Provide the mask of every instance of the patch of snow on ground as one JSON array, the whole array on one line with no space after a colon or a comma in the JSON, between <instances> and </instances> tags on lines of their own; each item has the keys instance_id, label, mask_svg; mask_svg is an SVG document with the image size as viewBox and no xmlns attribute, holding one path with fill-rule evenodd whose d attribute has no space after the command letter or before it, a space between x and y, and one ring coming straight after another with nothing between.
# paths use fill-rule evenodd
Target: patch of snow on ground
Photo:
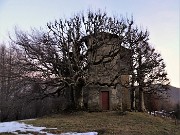
<instances>
[{"instance_id":1,"label":"patch of snow on ground","mask_svg":"<svg viewBox=\"0 0 180 135\"><path fill-rule=\"evenodd\" d=\"M7 132L11 133L18 134L18 130L20 132L36 132L48 135L53 135L53 134L42 131L44 129L56 129L58 128L53 128L39 127L35 127L31 125L26 124L22 122L17 122L13 121L11 122L6 122L0 123L0 133L4 133ZM70 132L68 133L63 133L59 135L98 135L98 133L96 132L79 133L72 132L72 133ZM31 135L33 134L29 134L27 135Z\"/></svg>"},{"instance_id":2,"label":"patch of snow on ground","mask_svg":"<svg viewBox=\"0 0 180 135\"><path fill-rule=\"evenodd\" d=\"M24 119L22 120L18 120L21 121L32 121L37 119Z\"/></svg>"},{"instance_id":3,"label":"patch of snow on ground","mask_svg":"<svg viewBox=\"0 0 180 135\"><path fill-rule=\"evenodd\" d=\"M98 133L97 132L93 132L81 133L73 133L69 132L71 133L63 133L59 135L98 135Z\"/></svg>"},{"instance_id":4,"label":"patch of snow on ground","mask_svg":"<svg viewBox=\"0 0 180 135\"><path fill-rule=\"evenodd\" d=\"M46 134L48 133L40 130L46 129L46 127L34 127L34 126L23 123L18 123L20 122L11 121L13 122L6 122L0 123L0 133L7 132L15 133L16 135L17 131L24 132L29 132L27 131L31 132L47 133ZM52 134L47 134L50 135L54 135Z\"/></svg>"}]
</instances>

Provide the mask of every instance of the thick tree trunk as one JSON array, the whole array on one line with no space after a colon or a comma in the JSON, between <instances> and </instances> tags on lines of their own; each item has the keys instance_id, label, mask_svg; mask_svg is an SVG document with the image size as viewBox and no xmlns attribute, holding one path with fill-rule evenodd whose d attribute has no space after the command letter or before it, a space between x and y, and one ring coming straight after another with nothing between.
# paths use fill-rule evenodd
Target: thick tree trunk
<instances>
[{"instance_id":1,"label":"thick tree trunk","mask_svg":"<svg viewBox=\"0 0 180 135\"><path fill-rule=\"evenodd\" d=\"M145 112L146 110L144 102L144 93L142 88L140 86L139 91L139 104L138 111L141 112Z\"/></svg>"},{"instance_id":2,"label":"thick tree trunk","mask_svg":"<svg viewBox=\"0 0 180 135\"><path fill-rule=\"evenodd\" d=\"M136 107L136 103L135 92L135 88L136 90L135 85L135 76L133 73L132 77L131 88L131 110L134 111L135 111Z\"/></svg>"},{"instance_id":3,"label":"thick tree trunk","mask_svg":"<svg viewBox=\"0 0 180 135\"><path fill-rule=\"evenodd\" d=\"M83 95L83 91L81 87L81 91L80 89L79 94L77 101L78 101L77 104L78 109L82 110L84 107Z\"/></svg>"},{"instance_id":4,"label":"thick tree trunk","mask_svg":"<svg viewBox=\"0 0 180 135\"><path fill-rule=\"evenodd\" d=\"M80 110L84 109L84 104L83 95L83 91L82 87L78 86L73 86L75 87L71 87L70 94L71 98L70 102L70 106L67 108L70 110Z\"/></svg>"},{"instance_id":5,"label":"thick tree trunk","mask_svg":"<svg viewBox=\"0 0 180 135\"><path fill-rule=\"evenodd\" d=\"M136 89L132 88L131 93L131 110L134 111L135 109L135 90Z\"/></svg>"},{"instance_id":6,"label":"thick tree trunk","mask_svg":"<svg viewBox=\"0 0 180 135\"><path fill-rule=\"evenodd\" d=\"M84 103L83 94L83 90L81 86L76 86L74 92L75 92L74 96L75 102L75 107L77 110L81 110L84 109Z\"/></svg>"},{"instance_id":7,"label":"thick tree trunk","mask_svg":"<svg viewBox=\"0 0 180 135\"><path fill-rule=\"evenodd\" d=\"M70 106L67 108L70 110L75 110L76 107L75 102L75 97L74 99L75 95L74 90L72 86L70 89L70 95L71 99L70 102Z\"/></svg>"},{"instance_id":8,"label":"thick tree trunk","mask_svg":"<svg viewBox=\"0 0 180 135\"><path fill-rule=\"evenodd\" d=\"M143 112L147 111L146 110L144 102L144 91L142 85L143 87L142 83L143 85L144 75L142 71L143 70L142 63L142 56L140 53L138 57L139 58L138 61L139 68L137 72L138 73L138 77L139 89L139 102L138 111Z\"/></svg>"}]
</instances>

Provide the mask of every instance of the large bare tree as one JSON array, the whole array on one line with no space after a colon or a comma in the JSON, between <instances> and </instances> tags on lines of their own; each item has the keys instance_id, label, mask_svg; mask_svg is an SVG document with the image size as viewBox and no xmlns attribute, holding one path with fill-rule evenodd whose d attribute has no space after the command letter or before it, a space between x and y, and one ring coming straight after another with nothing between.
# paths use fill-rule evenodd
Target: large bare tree
<instances>
[{"instance_id":1,"label":"large bare tree","mask_svg":"<svg viewBox=\"0 0 180 135\"><path fill-rule=\"evenodd\" d=\"M126 44L131 51L132 55L132 61L133 61L131 66L132 70L131 87L132 96L131 97L132 101L131 106L133 110L135 107L135 89L138 88L139 92L139 96L138 100L139 100L138 110L141 111L146 111L145 105L144 102L144 93L155 94L159 96L160 97L165 97L169 88L170 83L165 70L165 65L163 59L159 53L149 44L149 34L147 30L145 31L139 30L137 27L133 28L132 24L134 23L130 22L129 24L130 28L128 30L127 34L129 35L125 38L127 38L127 42Z\"/></svg>"},{"instance_id":2,"label":"large bare tree","mask_svg":"<svg viewBox=\"0 0 180 135\"><path fill-rule=\"evenodd\" d=\"M81 15L76 15L72 18L65 20L60 19L58 22L57 20L53 23L47 23L49 32L46 32L35 30L30 34L25 32L16 30L16 38L15 42L18 46L17 50L23 54L24 54L24 58L21 57L21 62L23 70L27 72L23 75L32 79L30 80L38 81L43 86L41 90L42 92L42 98L53 95L57 95L68 89L71 93L71 100L73 104L76 108L83 108L83 97L82 88L90 84L106 85L111 86L116 85L118 77L121 74L118 72L111 77L110 82L104 83L101 81L89 79L91 75L89 71L92 66L104 65L112 62L121 51L121 48L124 44L124 38L126 34L127 30L127 25L126 21L122 18L118 19L116 18L108 17L106 13L101 13L100 11L95 13L89 11L87 16ZM99 57L98 54L98 49L105 45L109 43L111 40L111 44L108 51ZM47 86L54 86L57 88L49 92ZM114 36L116 36L116 41L113 41Z\"/></svg>"},{"instance_id":3,"label":"large bare tree","mask_svg":"<svg viewBox=\"0 0 180 135\"><path fill-rule=\"evenodd\" d=\"M145 108L143 98L144 91L151 91L147 88L152 84L167 84L166 74L164 70L165 66L160 58L159 54L155 53L154 49L149 46L148 39L148 31L143 32L136 27L135 28L133 20L125 19L124 18L110 17L105 13L99 12L93 12L89 11L86 15L82 14L76 15L70 19L64 20L63 19L57 20L53 23L48 23L47 25L48 31L32 30L32 33L27 33L16 29L16 38L15 42L18 46L16 49L21 53L20 64L23 71L23 76L41 84L41 88L39 92L41 94L41 98L62 94L66 91L70 91L72 107L83 109L83 87L84 87L90 84L94 84L112 86L116 86L118 84L122 84L119 78L126 70L128 70L132 73L131 86L128 81L126 87L132 86L130 87L133 94L137 85L139 89L139 110L144 112ZM95 67L100 68L100 67L107 68L107 65L114 67L113 63L119 54L124 54L124 49L122 47L127 49L131 57L129 61L132 61L131 65L131 69L126 69L125 67L119 67L120 69L112 74L110 73L109 81L105 83L99 79L92 79L91 69ZM99 52L100 48L108 44L108 51ZM134 104L134 98L132 93L132 104ZM121 59L126 56L121 55ZM104 74L108 74L108 72L104 72ZM52 87L56 87L53 90Z\"/></svg>"}]
</instances>

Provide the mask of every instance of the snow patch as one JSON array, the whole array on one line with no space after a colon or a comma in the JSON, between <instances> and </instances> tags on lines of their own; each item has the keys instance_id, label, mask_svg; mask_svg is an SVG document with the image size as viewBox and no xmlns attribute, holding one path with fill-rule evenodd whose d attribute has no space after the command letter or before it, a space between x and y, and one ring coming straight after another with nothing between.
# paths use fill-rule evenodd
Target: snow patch
<instances>
[{"instance_id":1,"label":"snow patch","mask_svg":"<svg viewBox=\"0 0 180 135\"><path fill-rule=\"evenodd\" d=\"M58 129L56 128L51 128L41 127L37 127L23 123L22 121L20 122L13 121L11 122L6 122L0 123L0 133L4 133L7 132L11 133L18 134L18 132L37 132L42 134L51 135L56 135L54 134L48 133L44 131L41 130L48 129ZM74 132L71 132L67 133L63 133L59 135L98 135L98 133L96 132L79 133ZM34 135L32 134L27 134L30 135Z\"/></svg>"},{"instance_id":2,"label":"snow patch","mask_svg":"<svg viewBox=\"0 0 180 135\"><path fill-rule=\"evenodd\" d=\"M82 133L71 132L67 133L63 133L59 135L98 135L98 133L96 132L92 132Z\"/></svg>"},{"instance_id":3,"label":"snow patch","mask_svg":"<svg viewBox=\"0 0 180 135\"><path fill-rule=\"evenodd\" d=\"M18 131L23 132L35 132L44 133L48 135L52 135L54 134L50 134L46 132L40 130L47 129L49 128L43 127L34 127L34 126L23 123L18 123L20 122L11 121L13 122L6 122L0 123L0 133L2 133L6 132L18 134L17 130Z\"/></svg>"},{"instance_id":4,"label":"snow patch","mask_svg":"<svg viewBox=\"0 0 180 135\"><path fill-rule=\"evenodd\" d=\"M18 120L21 121L32 121L37 119L24 119L22 120Z\"/></svg>"}]
</instances>

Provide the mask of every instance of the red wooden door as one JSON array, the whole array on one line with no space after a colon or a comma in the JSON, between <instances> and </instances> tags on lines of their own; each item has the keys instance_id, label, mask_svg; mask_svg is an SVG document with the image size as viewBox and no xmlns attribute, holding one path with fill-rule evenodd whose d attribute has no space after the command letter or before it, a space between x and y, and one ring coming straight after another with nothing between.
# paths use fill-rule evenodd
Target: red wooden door
<instances>
[{"instance_id":1,"label":"red wooden door","mask_svg":"<svg viewBox=\"0 0 180 135\"><path fill-rule=\"evenodd\" d=\"M101 94L101 101L102 105L101 103L102 107L102 110L109 110L109 92L107 91L102 91Z\"/></svg>"}]
</instances>

